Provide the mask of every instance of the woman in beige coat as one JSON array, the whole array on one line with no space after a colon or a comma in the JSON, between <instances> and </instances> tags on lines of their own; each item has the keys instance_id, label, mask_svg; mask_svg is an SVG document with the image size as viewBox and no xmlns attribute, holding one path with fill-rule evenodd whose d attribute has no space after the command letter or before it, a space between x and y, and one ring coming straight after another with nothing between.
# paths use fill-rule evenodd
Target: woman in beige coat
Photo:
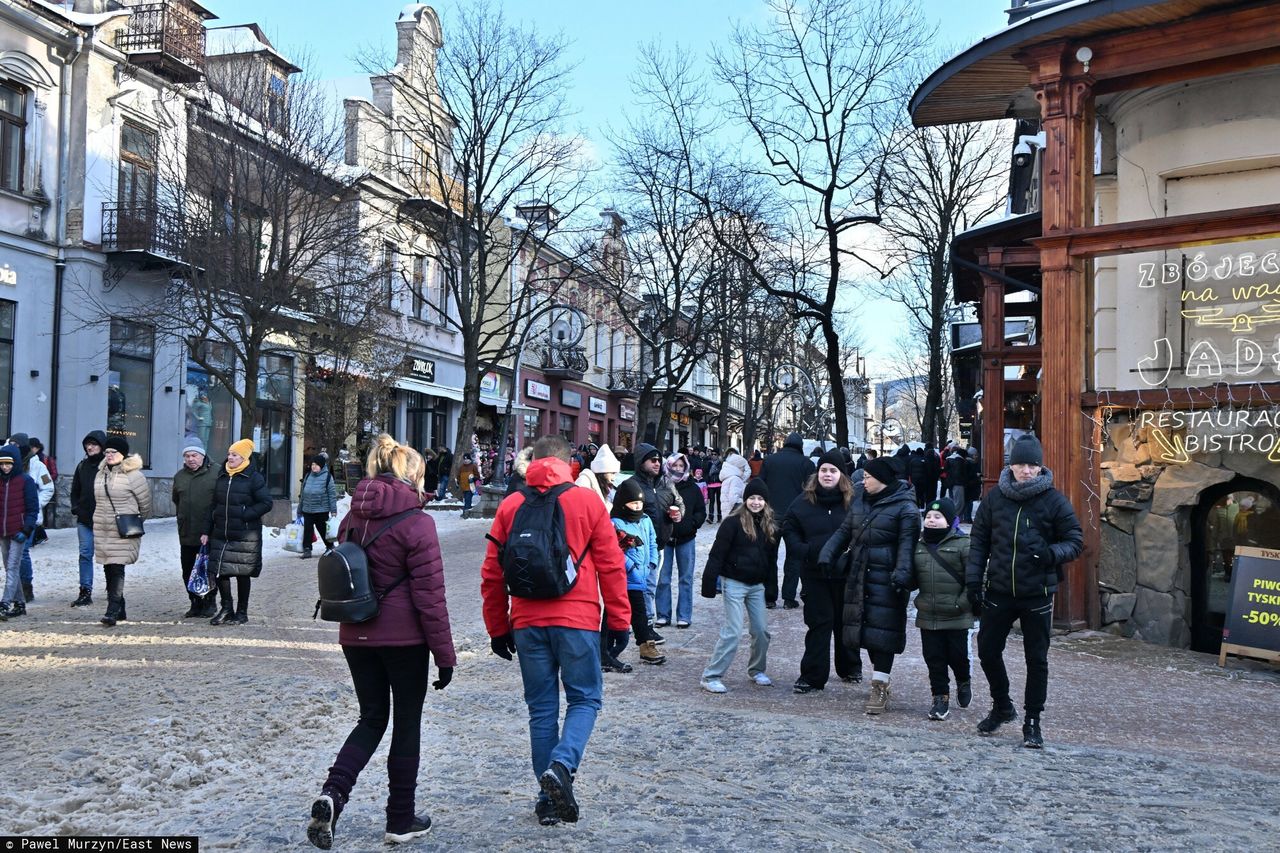
<instances>
[{"instance_id":1,"label":"woman in beige coat","mask_svg":"<svg viewBox=\"0 0 1280 853\"><path fill-rule=\"evenodd\" d=\"M150 515L152 504L150 487L141 471L143 462L139 455L129 455L129 444L122 436L112 435L106 439L103 460L94 481L95 509L93 519L95 560L104 565L108 602L107 610L101 620L102 624L109 627L126 618L124 591L125 566L137 562L140 550L140 538L121 538L116 519L117 515L139 514L144 518Z\"/></svg>"}]
</instances>

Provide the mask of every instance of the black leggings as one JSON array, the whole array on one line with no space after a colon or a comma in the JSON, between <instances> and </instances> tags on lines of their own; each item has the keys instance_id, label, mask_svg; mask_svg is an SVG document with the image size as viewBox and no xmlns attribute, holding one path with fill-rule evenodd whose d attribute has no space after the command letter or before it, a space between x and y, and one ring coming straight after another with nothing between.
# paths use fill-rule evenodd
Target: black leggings
<instances>
[{"instance_id":1,"label":"black leggings","mask_svg":"<svg viewBox=\"0 0 1280 853\"><path fill-rule=\"evenodd\" d=\"M237 588L236 600L241 609L246 609L249 598L252 578L246 575L236 576ZM226 607L230 608L232 604L231 589L231 577L223 575L219 577L217 581L221 604Z\"/></svg>"},{"instance_id":2,"label":"black leggings","mask_svg":"<svg viewBox=\"0 0 1280 853\"><path fill-rule=\"evenodd\" d=\"M419 754L422 711L429 680L430 653L427 644L411 646L342 646L349 667L360 710L360 718L345 742L372 754L378 746L391 719L393 724L389 756L417 758Z\"/></svg>"},{"instance_id":3,"label":"black leggings","mask_svg":"<svg viewBox=\"0 0 1280 853\"><path fill-rule=\"evenodd\" d=\"M318 536L323 543L326 551L331 547L331 543L327 536L327 525L330 513L325 512L321 513L302 513L303 520L302 547L304 553L311 553L313 546L313 536Z\"/></svg>"},{"instance_id":4,"label":"black leggings","mask_svg":"<svg viewBox=\"0 0 1280 853\"><path fill-rule=\"evenodd\" d=\"M632 622L632 631L637 645L646 642L652 638L651 634L656 633L648 622L645 608L644 591L628 589L628 598L631 606Z\"/></svg>"},{"instance_id":5,"label":"black leggings","mask_svg":"<svg viewBox=\"0 0 1280 853\"><path fill-rule=\"evenodd\" d=\"M868 655L871 661L874 672L879 672L887 674L891 672L895 656L893 653L868 649Z\"/></svg>"}]
</instances>

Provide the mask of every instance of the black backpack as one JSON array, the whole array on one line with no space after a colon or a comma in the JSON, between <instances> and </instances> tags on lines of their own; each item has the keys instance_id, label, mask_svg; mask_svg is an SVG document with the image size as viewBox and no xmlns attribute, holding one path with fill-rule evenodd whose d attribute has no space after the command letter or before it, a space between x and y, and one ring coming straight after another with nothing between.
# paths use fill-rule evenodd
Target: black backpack
<instances>
[{"instance_id":1,"label":"black backpack","mask_svg":"<svg viewBox=\"0 0 1280 853\"><path fill-rule=\"evenodd\" d=\"M420 513L420 509L414 508L396 515L365 542L358 544L349 540L340 543L320 557L317 567L319 594L313 618L317 616L326 621L349 623L364 623L376 617L379 611L379 602L409 576L407 572L379 594L375 589L371 580L367 550L384 533L403 520Z\"/></svg>"},{"instance_id":2,"label":"black backpack","mask_svg":"<svg viewBox=\"0 0 1280 853\"><path fill-rule=\"evenodd\" d=\"M487 538L497 546L508 595L530 599L549 599L563 596L575 585L585 553L575 558L570 549L566 538L564 513L559 503L559 496L575 485L566 483L544 492L525 486L518 490L525 497L513 519L507 540L504 544L486 533Z\"/></svg>"}]
</instances>

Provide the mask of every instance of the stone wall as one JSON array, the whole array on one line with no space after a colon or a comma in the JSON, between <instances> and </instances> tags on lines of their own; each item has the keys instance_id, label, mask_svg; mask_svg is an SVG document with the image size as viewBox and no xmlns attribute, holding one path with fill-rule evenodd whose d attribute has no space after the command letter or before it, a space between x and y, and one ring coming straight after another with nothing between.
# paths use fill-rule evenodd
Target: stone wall
<instances>
[{"instance_id":1,"label":"stone wall","mask_svg":"<svg viewBox=\"0 0 1280 853\"><path fill-rule=\"evenodd\" d=\"M72 475L60 471L55 491L53 528L61 528L73 526L76 522L70 508L70 494ZM152 489L152 512L150 517L158 518L176 515L176 509L172 501L172 477L147 477Z\"/></svg>"},{"instance_id":2,"label":"stone wall","mask_svg":"<svg viewBox=\"0 0 1280 853\"><path fill-rule=\"evenodd\" d=\"M1104 630L1158 644L1185 647L1191 643L1191 514L1205 489L1243 475L1280 486L1279 467L1257 453L1209 453L1193 455L1187 464L1166 464L1151 441L1152 426L1140 427L1121 419L1110 424L1102 452L1100 494L1103 511L1099 563L1099 589Z\"/></svg>"}]
</instances>

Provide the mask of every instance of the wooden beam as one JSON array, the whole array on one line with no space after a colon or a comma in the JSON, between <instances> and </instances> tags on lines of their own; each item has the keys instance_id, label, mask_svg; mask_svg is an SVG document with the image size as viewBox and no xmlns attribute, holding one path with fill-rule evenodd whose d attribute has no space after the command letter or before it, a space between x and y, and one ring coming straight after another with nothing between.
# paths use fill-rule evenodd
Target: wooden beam
<instances>
[{"instance_id":1,"label":"wooden beam","mask_svg":"<svg viewBox=\"0 0 1280 853\"><path fill-rule=\"evenodd\" d=\"M1093 409L1111 407L1141 410L1165 409L1171 406L1181 409L1206 409L1224 405L1246 408L1252 405L1269 407L1270 401L1280 401L1280 382L1230 384L1222 383L1205 387L1137 390L1088 392L1081 395L1081 404L1086 408Z\"/></svg>"},{"instance_id":2,"label":"wooden beam","mask_svg":"<svg viewBox=\"0 0 1280 853\"><path fill-rule=\"evenodd\" d=\"M1280 65L1280 47L1261 50L1193 63L1176 65L1151 71L1113 78L1097 82L1094 91L1097 96L1143 88L1148 88L1180 82L1228 74L1237 74L1251 69Z\"/></svg>"},{"instance_id":3,"label":"wooden beam","mask_svg":"<svg viewBox=\"0 0 1280 853\"><path fill-rule=\"evenodd\" d=\"M984 357L982 363L983 410L980 455L984 484L989 488L997 483L1004 456L1003 444L1005 387L1004 368L998 361ZM982 347L986 351L997 351L1003 347L1005 296L1003 283L983 274L983 294L981 308Z\"/></svg>"},{"instance_id":4,"label":"wooden beam","mask_svg":"<svg viewBox=\"0 0 1280 853\"><path fill-rule=\"evenodd\" d=\"M1074 259L1083 259L1106 255L1128 254L1161 249L1280 237L1280 203L1259 206L1118 223L1099 226L1070 228L1054 233L1029 240L1043 251L1059 249L1064 250Z\"/></svg>"}]
</instances>

